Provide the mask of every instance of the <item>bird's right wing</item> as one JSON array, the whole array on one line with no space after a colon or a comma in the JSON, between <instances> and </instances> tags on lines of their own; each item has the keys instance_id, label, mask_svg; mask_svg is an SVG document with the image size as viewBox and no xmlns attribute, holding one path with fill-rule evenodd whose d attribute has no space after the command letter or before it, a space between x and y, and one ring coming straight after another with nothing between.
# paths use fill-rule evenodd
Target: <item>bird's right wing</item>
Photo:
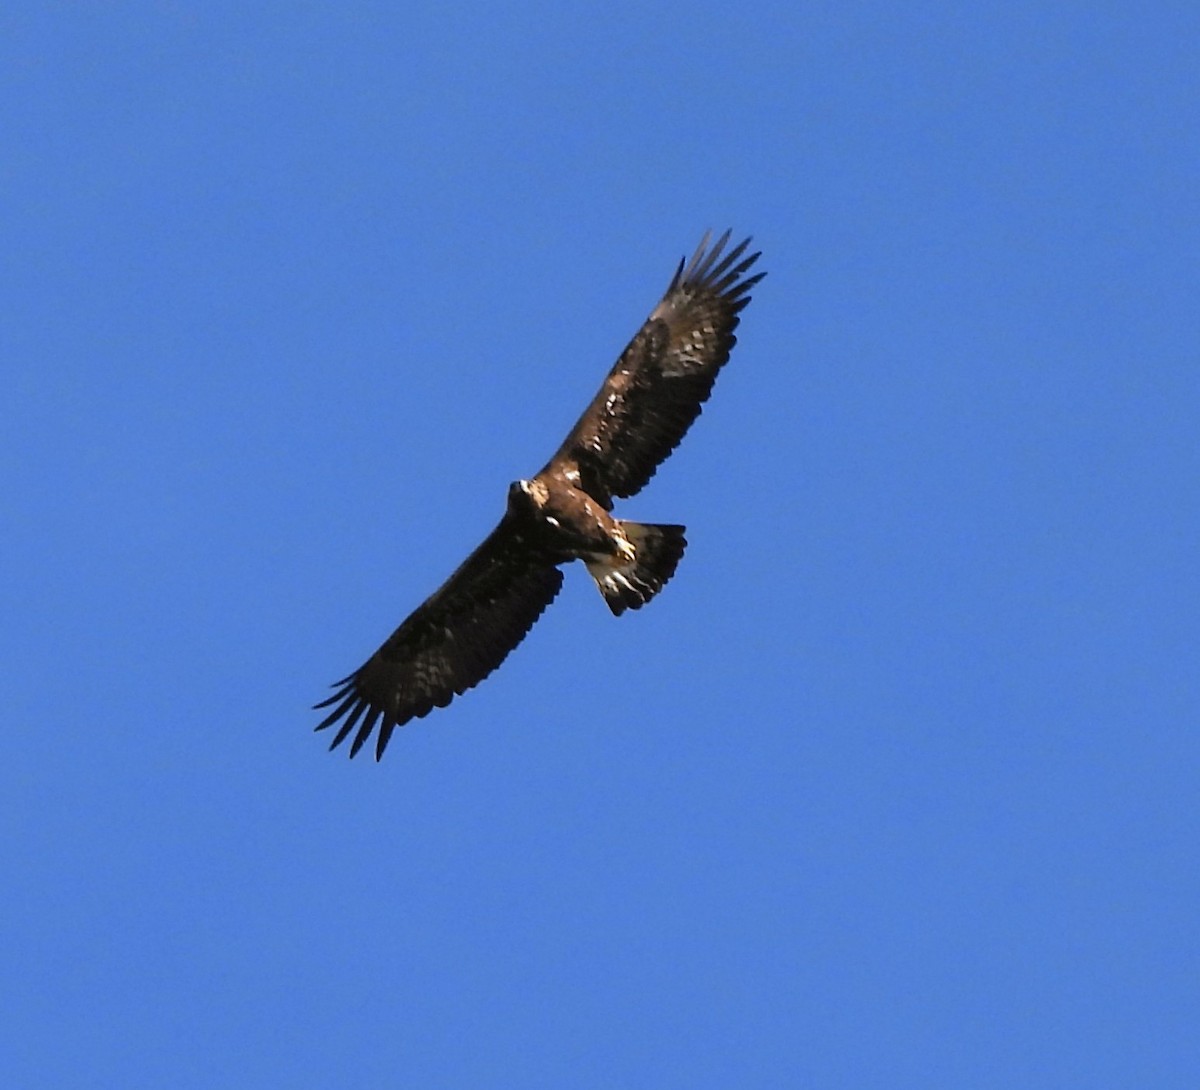
<instances>
[{"instance_id":1,"label":"bird's right wing","mask_svg":"<svg viewBox=\"0 0 1200 1090\"><path fill-rule=\"evenodd\" d=\"M339 724L330 748L336 747L357 727L349 753L353 758L379 723L375 757L379 760L395 728L450 703L453 697L476 685L503 662L558 593L564 576L553 564L531 553L515 534L507 516L438 591L419 607L360 669L335 684L334 694L314 707L335 707L315 729L319 731Z\"/></svg>"}]
</instances>

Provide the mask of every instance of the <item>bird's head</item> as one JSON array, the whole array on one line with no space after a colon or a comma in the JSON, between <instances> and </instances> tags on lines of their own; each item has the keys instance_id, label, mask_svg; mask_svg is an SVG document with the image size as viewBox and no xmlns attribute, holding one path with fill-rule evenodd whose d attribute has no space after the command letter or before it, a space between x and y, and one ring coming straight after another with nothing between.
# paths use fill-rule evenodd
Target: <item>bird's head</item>
<instances>
[{"instance_id":1,"label":"bird's head","mask_svg":"<svg viewBox=\"0 0 1200 1090\"><path fill-rule=\"evenodd\" d=\"M510 484L508 494L508 504L511 509L529 510L538 508L545 504L548 498L548 491L542 482L535 480L527 480L521 479Z\"/></svg>"}]
</instances>

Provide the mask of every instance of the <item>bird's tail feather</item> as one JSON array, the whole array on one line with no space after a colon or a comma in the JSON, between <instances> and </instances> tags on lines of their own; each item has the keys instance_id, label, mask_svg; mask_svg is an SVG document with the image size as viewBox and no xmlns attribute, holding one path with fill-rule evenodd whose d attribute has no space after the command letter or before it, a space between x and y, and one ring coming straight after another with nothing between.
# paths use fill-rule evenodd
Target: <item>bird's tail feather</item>
<instances>
[{"instance_id":1,"label":"bird's tail feather","mask_svg":"<svg viewBox=\"0 0 1200 1090\"><path fill-rule=\"evenodd\" d=\"M648 524L617 520L633 551L632 557L621 553L587 560L587 566L613 614L618 616L627 609L638 609L658 593L673 574L686 546L685 527L678 525Z\"/></svg>"}]
</instances>

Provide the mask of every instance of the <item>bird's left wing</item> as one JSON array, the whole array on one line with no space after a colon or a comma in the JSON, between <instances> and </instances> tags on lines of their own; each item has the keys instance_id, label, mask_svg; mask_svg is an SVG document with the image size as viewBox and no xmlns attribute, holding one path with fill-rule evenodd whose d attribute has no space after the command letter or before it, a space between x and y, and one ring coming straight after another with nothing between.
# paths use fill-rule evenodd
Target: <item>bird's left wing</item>
<instances>
[{"instance_id":1,"label":"bird's left wing","mask_svg":"<svg viewBox=\"0 0 1200 1090\"><path fill-rule=\"evenodd\" d=\"M435 594L419 607L358 671L336 683L334 694L314 707L335 706L316 731L339 724L330 748L336 747L357 728L349 751L353 758L379 724L375 758L380 759L395 728L445 705L493 672L518 644L560 590L563 575L552 563L532 553L513 530L507 516Z\"/></svg>"},{"instance_id":2,"label":"bird's left wing","mask_svg":"<svg viewBox=\"0 0 1200 1090\"><path fill-rule=\"evenodd\" d=\"M574 480L609 510L614 497L631 497L646 484L662 461L673 451L697 416L734 344L740 311L750 302L750 290L766 273L745 276L760 254L744 256L751 240L747 239L725 253L730 234L727 230L710 248L707 234L688 263L681 261L666 293L612 369L595 398L543 472L555 470Z\"/></svg>"}]
</instances>

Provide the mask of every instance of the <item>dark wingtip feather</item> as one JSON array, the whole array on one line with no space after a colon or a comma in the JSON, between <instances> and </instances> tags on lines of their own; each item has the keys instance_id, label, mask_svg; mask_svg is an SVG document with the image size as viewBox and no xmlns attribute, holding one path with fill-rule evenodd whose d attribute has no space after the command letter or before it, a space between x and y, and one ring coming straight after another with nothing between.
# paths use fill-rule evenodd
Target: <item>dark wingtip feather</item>
<instances>
[{"instance_id":1,"label":"dark wingtip feather","mask_svg":"<svg viewBox=\"0 0 1200 1090\"><path fill-rule=\"evenodd\" d=\"M667 289L667 295L683 285L703 285L724 296L731 302L735 301L765 276L765 272L744 280L738 280L762 256L759 250L738 262L753 240L753 236L748 236L727 253L723 253L732 235L731 229L726 229L710 246L711 230L705 232L691 258L681 259ZM738 308L749 301L748 296Z\"/></svg>"},{"instance_id":2,"label":"dark wingtip feather","mask_svg":"<svg viewBox=\"0 0 1200 1090\"><path fill-rule=\"evenodd\" d=\"M731 236L731 230L726 230L710 247L708 243L712 232L706 232L694 255L683 270L677 273L672 282L672 289L681 285L704 286L732 300L759 281L765 273L743 280L738 280L761 257L761 251L757 251L744 258L742 256L751 244L753 236L748 236L726 253L725 248Z\"/></svg>"},{"instance_id":3,"label":"dark wingtip feather","mask_svg":"<svg viewBox=\"0 0 1200 1090\"><path fill-rule=\"evenodd\" d=\"M341 744L354 728L356 724L368 707L366 701L359 701L339 728L329 747L331 751Z\"/></svg>"},{"instance_id":4,"label":"dark wingtip feather","mask_svg":"<svg viewBox=\"0 0 1200 1090\"><path fill-rule=\"evenodd\" d=\"M342 701L339 706L317 725L314 730L319 731L327 728L343 716L357 699L357 695L349 688L343 687L332 696L314 707L314 711L328 706L336 701Z\"/></svg>"},{"instance_id":5,"label":"dark wingtip feather","mask_svg":"<svg viewBox=\"0 0 1200 1090\"><path fill-rule=\"evenodd\" d=\"M767 276L768 272L764 271L737 283L733 290L727 292L724 297L730 305L732 313L736 315L748 305L751 300L750 290Z\"/></svg>"},{"instance_id":6,"label":"dark wingtip feather","mask_svg":"<svg viewBox=\"0 0 1200 1090\"><path fill-rule=\"evenodd\" d=\"M702 245L697 251L690 264L684 279L684 283L695 283L704 281L708 276L710 270L726 246L731 235L731 230L727 229L705 253L703 243L707 242L710 233L706 232Z\"/></svg>"},{"instance_id":7,"label":"dark wingtip feather","mask_svg":"<svg viewBox=\"0 0 1200 1090\"><path fill-rule=\"evenodd\" d=\"M679 262L666 290L666 294L672 292L679 284L682 278L684 271L687 258L683 257Z\"/></svg>"},{"instance_id":8,"label":"dark wingtip feather","mask_svg":"<svg viewBox=\"0 0 1200 1090\"><path fill-rule=\"evenodd\" d=\"M396 719L390 715L386 715L380 725L380 731L377 739L375 751L375 758L376 762L380 761L397 725Z\"/></svg>"},{"instance_id":9,"label":"dark wingtip feather","mask_svg":"<svg viewBox=\"0 0 1200 1090\"><path fill-rule=\"evenodd\" d=\"M369 713L364 719L351 745L348 757L353 758L367 741L383 711L381 707L376 706L371 708Z\"/></svg>"},{"instance_id":10,"label":"dark wingtip feather","mask_svg":"<svg viewBox=\"0 0 1200 1090\"><path fill-rule=\"evenodd\" d=\"M331 686L335 691L331 696L320 702L312 706L314 711L328 706L340 699L348 692L350 683L353 682L355 675L353 674L334 682Z\"/></svg>"},{"instance_id":11,"label":"dark wingtip feather","mask_svg":"<svg viewBox=\"0 0 1200 1090\"><path fill-rule=\"evenodd\" d=\"M721 260L707 271L705 278L707 282L716 284L744 251L752 240L748 237L726 254ZM719 251L715 250L710 259L715 259Z\"/></svg>"}]
</instances>

